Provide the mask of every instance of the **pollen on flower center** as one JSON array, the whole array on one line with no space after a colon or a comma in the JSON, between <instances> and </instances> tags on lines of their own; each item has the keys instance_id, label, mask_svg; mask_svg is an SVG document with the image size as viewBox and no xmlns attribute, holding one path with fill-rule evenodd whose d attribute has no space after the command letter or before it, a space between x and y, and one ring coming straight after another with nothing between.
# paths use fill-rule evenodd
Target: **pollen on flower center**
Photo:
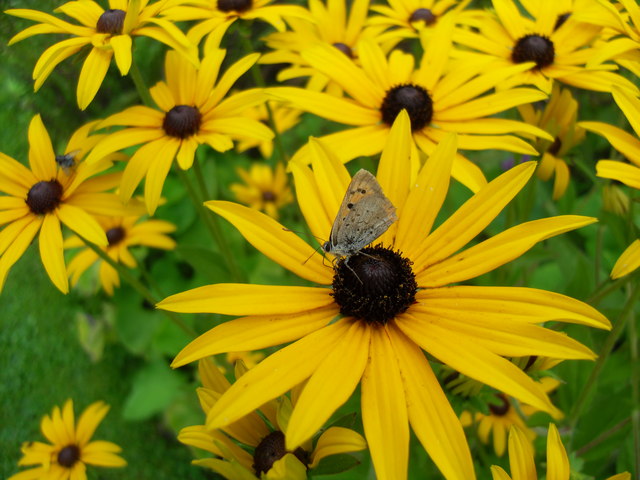
<instances>
[{"instance_id":1,"label":"pollen on flower center","mask_svg":"<svg viewBox=\"0 0 640 480\"><path fill-rule=\"evenodd\" d=\"M107 230L106 235L108 241L108 245L111 246L117 245L119 243L125 238L125 230L121 227L115 227Z\"/></svg>"},{"instance_id":2,"label":"pollen on flower center","mask_svg":"<svg viewBox=\"0 0 640 480\"><path fill-rule=\"evenodd\" d=\"M60 203L63 192L63 186L56 180L52 180L50 181L41 181L33 185L27 194L26 202L32 213L39 215L46 214L54 211Z\"/></svg>"},{"instance_id":3,"label":"pollen on flower center","mask_svg":"<svg viewBox=\"0 0 640 480\"><path fill-rule=\"evenodd\" d=\"M410 17L409 20L410 23L418 21L422 21L427 26L434 24L436 20L436 16L430 9L424 8L419 8L413 12Z\"/></svg>"},{"instance_id":4,"label":"pollen on flower center","mask_svg":"<svg viewBox=\"0 0 640 480\"><path fill-rule=\"evenodd\" d=\"M512 51L511 59L516 63L521 63L533 61L539 69L553 64L555 57L555 51L553 43L550 39L545 36L534 34L530 34L522 37L517 41Z\"/></svg>"},{"instance_id":5,"label":"pollen on flower center","mask_svg":"<svg viewBox=\"0 0 640 480\"><path fill-rule=\"evenodd\" d=\"M67 468L71 468L80 458L80 449L75 445L68 445L59 451L57 458L58 463L62 466Z\"/></svg>"},{"instance_id":6,"label":"pollen on flower center","mask_svg":"<svg viewBox=\"0 0 640 480\"><path fill-rule=\"evenodd\" d=\"M496 399L499 403L498 405L492 404L494 403L489 404L489 409L492 414L498 416L503 416L507 414L510 409L510 403L507 397L503 394L497 394Z\"/></svg>"},{"instance_id":7,"label":"pollen on flower center","mask_svg":"<svg viewBox=\"0 0 640 480\"><path fill-rule=\"evenodd\" d=\"M111 34L113 35L122 33L126 12L119 9L108 9L101 14L96 25L96 31L99 33Z\"/></svg>"},{"instance_id":8,"label":"pollen on flower center","mask_svg":"<svg viewBox=\"0 0 640 480\"><path fill-rule=\"evenodd\" d=\"M343 315L358 318L370 323L385 324L399 314L407 310L410 305L414 303L417 290L417 285L410 261L398 253L378 245L377 246L364 248L359 253L338 261L333 281L333 296Z\"/></svg>"},{"instance_id":9,"label":"pollen on flower center","mask_svg":"<svg viewBox=\"0 0 640 480\"><path fill-rule=\"evenodd\" d=\"M262 473L266 473L270 470L274 463L288 453L285 447L285 435L280 431L274 431L262 439L258 446L255 448L253 468L257 476L260 477ZM293 453L305 466L309 464L308 454L301 448L297 448Z\"/></svg>"},{"instance_id":10,"label":"pollen on flower center","mask_svg":"<svg viewBox=\"0 0 640 480\"><path fill-rule=\"evenodd\" d=\"M252 0L218 0L218 10L225 12L230 12L235 11L241 13L251 9L252 5Z\"/></svg>"},{"instance_id":11,"label":"pollen on flower center","mask_svg":"<svg viewBox=\"0 0 640 480\"><path fill-rule=\"evenodd\" d=\"M430 123L433 115L433 102L427 90L420 86L411 84L407 84L394 87L387 91L381 107L382 120L389 125L392 125L397 115L405 108L410 118L412 131L419 130L423 128Z\"/></svg>"},{"instance_id":12,"label":"pollen on flower center","mask_svg":"<svg viewBox=\"0 0 640 480\"><path fill-rule=\"evenodd\" d=\"M201 115L199 111L196 107L185 105L178 105L173 107L170 111L166 113L163 122L163 128L167 135L183 139L191 136L198 132L201 124Z\"/></svg>"},{"instance_id":13,"label":"pollen on flower center","mask_svg":"<svg viewBox=\"0 0 640 480\"><path fill-rule=\"evenodd\" d=\"M353 52L351 48L346 44L341 42L337 42L332 45L348 57L350 58L354 58Z\"/></svg>"}]
</instances>

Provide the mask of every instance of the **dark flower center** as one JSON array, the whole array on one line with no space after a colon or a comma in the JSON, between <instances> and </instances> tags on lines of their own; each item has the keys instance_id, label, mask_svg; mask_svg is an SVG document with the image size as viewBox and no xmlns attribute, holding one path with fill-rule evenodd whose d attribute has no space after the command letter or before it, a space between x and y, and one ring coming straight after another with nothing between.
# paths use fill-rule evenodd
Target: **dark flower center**
<instances>
[{"instance_id":1,"label":"dark flower center","mask_svg":"<svg viewBox=\"0 0 640 480\"><path fill-rule=\"evenodd\" d=\"M496 394L496 401L499 402L497 405L493 404L489 404L489 409L492 414L498 416L505 416L509 412L510 408L510 403L507 397L503 394Z\"/></svg>"},{"instance_id":2,"label":"dark flower center","mask_svg":"<svg viewBox=\"0 0 640 480\"><path fill-rule=\"evenodd\" d=\"M562 147L562 142L560 138L556 136L552 144L547 148L547 152L554 156L558 154L558 153Z\"/></svg>"},{"instance_id":3,"label":"dark flower center","mask_svg":"<svg viewBox=\"0 0 640 480\"><path fill-rule=\"evenodd\" d=\"M122 33L126 12L119 9L109 9L102 13L97 22L96 27L96 31L99 33L111 34L113 35Z\"/></svg>"},{"instance_id":4,"label":"dark flower center","mask_svg":"<svg viewBox=\"0 0 640 480\"><path fill-rule=\"evenodd\" d=\"M333 296L343 315L362 319L369 323L385 324L399 314L407 310L409 306L415 302L415 295L417 291L417 284L411 266L412 262L398 253L378 245L377 246L364 248L359 253L342 259L337 262L333 282Z\"/></svg>"},{"instance_id":5,"label":"dark flower center","mask_svg":"<svg viewBox=\"0 0 640 480\"><path fill-rule=\"evenodd\" d=\"M411 122L411 127L413 131L422 129L431 122L433 114L433 102L427 90L422 87L410 84L396 86L390 89L386 94L381 107L382 118L385 123L392 125L395 119L400 112L405 109L409 115Z\"/></svg>"},{"instance_id":6,"label":"dark flower center","mask_svg":"<svg viewBox=\"0 0 640 480\"><path fill-rule=\"evenodd\" d=\"M106 232L106 236L108 241L108 246L113 246L121 242L125 237L125 230L121 227L115 227L110 229Z\"/></svg>"},{"instance_id":7,"label":"dark flower center","mask_svg":"<svg viewBox=\"0 0 640 480\"><path fill-rule=\"evenodd\" d=\"M191 136L198 132L201 124L201 115L199 111L196 107L185 105L178 105L173 107L170 111L166 113L163 123L163 128L167 135L183 139Z\"/></svg>"},{"instance_id":8,"label":"dark flower center","mask_svg":"<svg viewBox=\"0 0 640 480\"><path fill-rule=\"evenodd\" d=\"M56 180L52 180L50 181L41 181L32 186L27 194L26 202L32 213L39 215L50 213L56 209L60 203L63 192L63 186Z\"/></svg>"},{"instance_id":9,"label":"dark flower center","mask_svg":"<svg viewBox=\"0 0 640 480\"><path fill-rule=\"evenodd\" d=\"M228 12L234 11L242 13L252 8L252 0L218 0L218 7L219 11Z\"/></svg>"},{"instance_id":10,"label":"dark flower center","mask_svg":"<svg viewBox=\"0 0 640 480\"><path fill-rule=\"evenodd\" d=\"M419 8L412 13L409 19L410 23L418 21L422 21L427 26L434 24L436 20L435 14L429 9L423 8Z\"/></svg>"},{"instance_id":11,"label":"dark flower center","mask_svg":"<svg viewBox=\"0 0 640 480\"><path fill-rule=\"evenodd\" d=\"M270 470L274 463L288 453L285 447L285 435L280 431L275 431L264 437L254 451L254 461L253 468L257 476L260 477L262 473L266 473ZM308 454L303 449L299 447L292 453L306 466L309 462Z\"/></svg>"},{"instance_id":12,"label":"dark flower center","mask_svg":"<svg viewBox=\"0 0 640 480\"><path fill-rule=\"evenodd\" d=\"M553 64L555 56L554 46L551 40L545 36L534 34L530 34L520 38L516 43L512 51L511 57L513 62L517 63L521 63L533 61L539 69Z\"/></svg>"},{"instance_id":13,"label":"dark flower center","mask_svg":"<svg viewBox=\"0 0 640 480\"><path fill-rule=\"evenodd\" d=\"M346 44L339 42L337 42L332 45L348 57L350 58L354 58L353 52L351 48Z\"/></svg>"},{"instance_id":14,"label":"dark flower center","mask_svg":"<svg viewBox=\"0 0 640 480\"><path fill-rule=\"evenodd\" d=\"M262 193L262 200L265 202L273 202L275 201L277 197L275 193L271 191L265 191L263 192Z\"/></svg>"},{"instance_id":15,"label":"dark flower center","mask_svg":"<svg viewBox=\"0 0 640 480\"><path fill-rule=\"evenodd\" d=\"M67 468L71 468L80 458L80 449L75 445L69 445L65 447L58 453L57 460L60 465Z\"/></svg>"},{"instance_id":16,"label":"dark flower center","mask_svg":"<svg viewBox=\"0 0 640 480\"><path fill-rule=\"evenodd\" d=\"M559 15L557 16L556 22L554 26L554 31L558 29L567 21L571 14L570 12Z\"/></svg>"}]
</instances>

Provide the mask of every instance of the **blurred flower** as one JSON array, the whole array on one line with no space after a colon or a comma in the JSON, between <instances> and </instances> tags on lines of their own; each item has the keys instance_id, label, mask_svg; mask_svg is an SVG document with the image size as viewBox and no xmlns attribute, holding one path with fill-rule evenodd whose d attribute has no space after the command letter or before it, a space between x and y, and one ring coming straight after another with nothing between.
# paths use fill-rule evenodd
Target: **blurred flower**
<instances>
[{"instance_id":1,"label":"blurred flower","mask_svg":"<svg viewBox=\"0 0 640 480\"><path fill-rule=\"evenodd\" d=\"M159 82L149 90L158 108L143 106L133 106L111 116L100 123L100 128L116 125L122 125L130 127L109 135L94 149L86 161L90 162L106 154L135 145L145 143L133 155L124 170L120 192L123 200L129 200L142 179L146 176L145 191L145 200L149 214L153 214L158 206L165 180L175 157L180 168L186 170L192 166L196 149L204 142L217 151L223 152L233 147L232 139L251 137L264 141L273 138L271 130L260 122L244 116L245 109L264 101L264 95L261 89L249 89L224 98L235 81L255 63L259 55L253 54L238 60L218 79L218 73L225 56L225 50L216 49L205 54L199 70L175 52L167 51L165 63L165 82Z\"/></svg>"},{"instance_id":2,"label":"blurred flower","mask_svg":"<svg viewBox=\"0 0 640 480\"><path fill-rule=\"evenodd\" d=\"M498 88L506 88L514 85L531 84L550 94L554 80L583 89L599 91L611 91L611 85L618 85L637 92L637 87L625 78L609 71L616 68L610 65L585 65L597 52L591 45L601 32L601 27L576 20L572 13L584 8L593 0L573 0L524 2L530 17L521 12L518 5L512 0L492 0L496 15L480 18L474 29L458 29L453 40L467 48L454 52L463 66L482 65L484 69L500 68L511 65L529 65L525 71L517 72L510 78L500 83Z\"/></svg>"},{"instance_id":3,"label":"blurred flower","mask_svg":"<svg viewBox=\"0 0 640 480\"><path fill-rule=\"evenodd\" d=\"M198 65L198 54L196 46L190 43L181 31L171 22L157 18L165 8L182 3L182 0L163 0L148 5L148 0L109 0L110 8L105 11L99 4L91 0L77 0L67 2L55 10L77 20L81 25L72 24L45 13L27 9L10 9L5 12L11 15L39 22L17 34L9 41L9 45L34 35L46 33L70 34L72 38L60 41L47 49L40 57L33 70L36 92L58 64L85 47L92 47L84 63L78 80L77 93L78 106L83 110L91 103L102 83L113 57L122 75L126 75L129 71L132 61L132 36L146 36L162 42L179 52L195 65Z\"/></svg>"},{"instance_id":4,"label":"blurred flower","mask_svg":"<svg viewBox=\"0 0 640 480\"><path fill-rule=\"evenodd\" d=\"M175 249L176 242L165 234L175 232L175 226L169 222L158 220L142 220L140 215L120 217L96 217L106 235L108 246L100 247L115 263L120 263L131 269L137 267L137 262L129 250L130 247L143 246L167 250ZM87 247L75 254L68 266L68 274L71 279L71 285L75 286L83 273L94 264L98 264L100 282L107 295L113 295L114 287L121 285L117 270L103 260L90 248ZM65 239L64 248L68 249L85 247L84 241L76 236Z\"/></svg>"},{"instance_id":5,"label":"blurred flower","mask_svg":"<svg viewBox=\"0 0 640 480\"><path fill-rule=\"evenodd\" d=\"M194 460L193 464L209 468L230 480L270 479L303 480L308 479L307 470L313 471L322 459L330 455L360 451L366 449L366 442L358 433L349 429L335 426L324 430L313 444L309 441L289 452L285 446L286 430L292 411L292 401L296 399L292 393L292 400L284 396L266 403L257 410L218 430L210 430L204 424L182 428L177 439L183 443L213 453L217 458ZM222 394L229 389L230 383L209 359L202 359L199 363L199 370L203 385L197 392L203 411L208 414ZM242 362L237 362L235 372L236 380L245 374L247 369Z\"/></svg>"},{"instance_id":6,"label":"blurred flower","mask_svg":"<svg viewBox=\"0 0 640 480\"><path fill-rule=\"evenodd\" d=\"M7 195L0 195L0 224L5 226L0 232L0 292L9 270L22 255L38 233L40 254L45 270L56 287L64 293L68 293L68 280L63 254L63 241L60 222L92 243L106 246L107 240L104 232L92 215L117 215L123 213L123 207L117 195L104 192L114 189L120 181L120 173L89 178L111 167L115 155L106 155L96 158L96 162L89 164L81 160L86 154L104 136L98 135L87 136L96 127L96 121L82 127L73 134L63 154L56 156L49 135L40 117L36 114L30 122L28 135L30 147L29 152L30 169L0 152L0 192Z\"/></svg>"},{"instance_id":7,"label":"blurred flower","mask_svg":"<svg viewBox=\"0 0 640 480\"><path fill-rule=\"evenodd\" d=\"M361 68L334 47L318 46L301 53L303 57L315 68L340 85L351 98L339 98L329 94L292 87L275 87L266 90L272 95L323 118L355 127L319 138L345 162L360 156L376 155L381 152L392 124L399 112L404 109L409 113L413 140L422 151L430 155L436 144L450 132L458 133L459 148L474 150L497 149L536 155L536 151L527 142L508 134L516 132L552 138L538 127L512 120L487 117L515 106L544 99L546 95L538 90L521 88L483 95L501 81L524 68L520 66L492 70L482 73L477 70L465 68L455 72L447 69L454 17L446 16L435 26L436 31L427 44L419 68L414 71L414 56L394 49L387 60L380 46L366 37L358 46ZM483 173L476 164L457 154L451 175L475 192L486 183ZM310 161L309 149L305 145L291 160L306 163Z\"/></svg>"},{"instance_id":8,"label":"blurred flower","mask_svg":"<svg viewBox=\"0 0 640 480\"><path fill-rule=\"evenodd\" d=\"M554 176L553 199L557 201L566 191L570 178L570 170L564 158L571 149L583 141L585 134L585 130L577 126L578 103L568 89L563 89L556 83L553 87L551 96L543 108L537 108L532 104L522 105L518 107L523 120L530 124L542 128L553 136L553 142L541 138L534 144L539 151L543 153L537 171L537 176L546 182Z\"/></svg>"},{"instance_id":9,"label":"blurred flower","mask_svg":"<svg viewBox=\"0 0 640 480\"><path fill-rule=\"evenodd\" d=\"M509 433L509 458L512 477L499 466L491 466L491 472L494 480L535 480L539 478L536 471L533 448L522 431L514 425ZM569 480L571 475L569 460L558 431L554 424L550 424L548 429L546 461L547 465L546 480ZM631 476L628 472L609 477L607 480L631 480Z\"/></svg>"},{"instance_id":10,"label":"blurred flower","mask_svg":"<svg viewBox=\"0 0 640 480\"><path fill-rule=\"evenodd\" d=\"M617 182L610 182L612 183L606 184L602 187L603 209L616 215L621 216L626 215L629 209L629 204L630 200L629 197Z\"/></svg>"},{"instance_id":11,"label":"blurred flower","mask_svg":"<svg viewBox=\"0 0 640 480\"><path fill-rule=\"evenodd\" d=\"M38 466L29 470L25 470L11 476L8 480L40 480L45 479L68 480L87 480L86 465L105 467L125 467L127 462L118 455L121 450L119 446L111 442L99 440L90 441L96 429L109 410L109 406L100 401L91 404L81 415L76 426L73 409L73 402L69 398L61 411L58 406L54 407L51 416L45 415L41 422L41 432L51 444L40 442L25 442L21 449L23 456L17 465L24 466Z\"/></svg>"},{"instance_id":12,"label":"blurred flower","mask_svg":"<svg viewBox=\"0 0 640 480\"><path fill-rule=\"evenodd\" d=\"M362 422L378 480L407 478L410 426L446 479L471 480L475 477L470 452L459 421L432 370L423 350L451 368L546 412L555 409L540 385L503 356L544 355L557 358L591 359L595 356L589 349L564 334L539 325L554 320L610 329L606 318L586 304L559 294L530 288L460 285L517 258L543 239L592 223L592 217L560 216L523 223L464 250L464 246L484 230L527 182L536 169L533 161L514 167L481 189L437 228L431 231L447 193L455 150L455 135L451 134L440 143L420 170L412 173L410 122L407 112L401 112L393 125L378 168L378 182L396 209L399 218L380 237L378 246L364 248L362 252L328 262L312 246L274 220L250 208L223 201L207 202L208 207L232 223L251 244L276 263L319 287L225 284L205 286L167 297L157 307L176 312L207 312L247 316L219 324L186 346L173 361L173 368L222 352L261 349L290 342L237 380L208 413L207 428L222 428L297 385L304 384L285 433L287 450L295 449L309 439L361 383ZM318 140L310 140L313 169L299 163L291 163L299 205L313 236L326 239L351 177L342 162Z\"/></svg>"},{"instance_id":13,"label":"blurred flower","mask_svg":"<svg viewBox=\"0 0 640 480\"><path fill-rule=\"evenodd\" d=\"M604 136L614 148L624 156L630 163L613 160L599 160L596 166L597 176L616 180L635 189L640 189L640 137L640 98L633 95L622 89L614 88L612 95L617 104L623 112L636 134L635 137L619 128L602 122L580 122L579 126ZM635 271L640 265L640 239L633 242L623 253L615 264L611 273L611 278L616 279Z\"/></svg>"},{"instance_id":14,"label":"blurred flower","mask_svg":"<svg viewBox=\"0 0 640 480\"><path fill-rule=\"evenodd\" d=\"M230 186L230 190L235 194L237 201L253 208L264 212L276 219L278 218L278 210L288 204L292 203L293 197L291 190L288 185L288 179L283 165L280 162L274 170L269 165L254 163L248 172L240 167L236 170L238 174L244 182L244 184L235 183Z\"/></svg>"}]
</instances>

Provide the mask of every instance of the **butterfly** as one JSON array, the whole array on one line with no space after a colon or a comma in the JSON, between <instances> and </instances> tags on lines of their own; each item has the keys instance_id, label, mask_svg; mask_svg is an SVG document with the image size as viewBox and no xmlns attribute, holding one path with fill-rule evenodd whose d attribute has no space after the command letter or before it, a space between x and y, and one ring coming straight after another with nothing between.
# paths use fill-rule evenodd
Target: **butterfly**
<instances>
[{"instance_id":1,"label":"butterfly","mask_svg":"<svg viewBox=\"0 0 640 480\"><path fill-rule=\"evenodd\" d=\"M322 245L324 252L347 258L355 254L382 235L397 219L395 207L385 195L375 176L366 170L361 169L353 177L346 191L330 233L329 240Z\"/></svg>"}]
</instances>

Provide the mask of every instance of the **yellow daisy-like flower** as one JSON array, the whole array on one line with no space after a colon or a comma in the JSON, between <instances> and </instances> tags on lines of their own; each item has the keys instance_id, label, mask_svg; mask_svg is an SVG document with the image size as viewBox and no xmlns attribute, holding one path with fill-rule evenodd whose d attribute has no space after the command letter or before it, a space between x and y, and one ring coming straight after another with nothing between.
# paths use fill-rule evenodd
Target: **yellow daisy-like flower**
<instances>
[{"instance_id":1,"label":"yellow daisy-like flower","mask_svg":"<svg viewBox=\"0 0 640 480\"><path fill-rule=\"evenodd\" d=\"M124 467L128 463L117 454L122 451L119 446L111 442L101 440L91 441L94 432L109 410L109 406L100 401L91 404L81 415L76 425L73 408L73 402L69 398L61 410L58 406L54 407L51 416L45 415L41 422L41 431L50 443L36 442L25 442L21 449L23 455L18 464L22 466L39 466L12 475L8 480L87 480L86 465L102 467Z\"/></svg>"},{"instance_id":2,"label":"yellow daisy-like flower","mask_svg":"<svg viewBox=\"0 0 640 480\"><path fill-rule=\"evenodd\" d=\"M36 92L56 66L65 59L79 52L84 47L92 47L85 60L78 80L77 91L78 106L83 110L90 104L100 87L113 57L121 74L125 75L129 72L132 61L132 36L147 36L163 43L179 52L197 66L198 62L197 47L189 41L181 31L169 21L158 17L165 8L182 3L182 0L163 0L150 4L148 0L109 0L109 9L105 10L93 0L77 0L66 3L55 10L76 20L80 25L73 24L39 11L26 9L10 9L5 12L11 15L39 22L17 34L9 41L10 45L31 36L46 33L70 34L72 38L60 41L47 49L40 57L33 71Z\"/></svg>"},{"instance_id":3,"label":"yellow daisy-like flower","mask_svg":"<svg viewBox=\"0 0 640 480\"><path fill-rule=\"evenodd\" d=\"M284 166L279 163L274 170L268 165L254 163L248 172L238 167L237 172L244 184L235 183L230 186L230 190L235 194L237 201L256 209L264 212L276 219L278 218L278 210L293 201L293 196L288 184L288 181Z\"/></svg>"},{"instance_id":4,"label":"yellow daisy-like flower","mask_svg":"<svg viewBox=\"0 0 640 480\"><path fill-rule=\"evenodd\" d=\"M393 126L378 169L378 182L398 212L398 220L379 238L380 244L348 257L328 262L309 244L274 220L252 209L224 201L207 202L208 207L231 222L247 240L269 258L319 287L225 284L205 286L166 298L157 307L175 312L210 312L246 316L221 324L187 345L173 361L173 368L225 351L260 349L293 341L241 377L223 394L208 415L207 426L213 429L227 425L299 384L305 383L286 430L286 447L290 451L308 440L361 383L361 407L364 430L378 480L406 479L409 453L409 425L446 479L475 479L471 457L461 426L425 356L423 350L451 368L547 412L554 407L539 385L503 356L543 355L556 358L593 359L593 352L567 336L539 325L551 319L610 329L609 321L590 306L560 294L527 288L456 285L512 261L543 239L592 223L595 219L577 216L560 216L524 223L456 254L489 224L525 184L536 168L533 162L517 166L484 187L436 229L431 231L448 189L455 150L455 135L448 135L419 170L411 170L410 120L403 111ZM313 236L327 239L335 216L351 178L344 165L318 141L310 141L314 170L297 162L291 165L300 207Z\"/></svg>"},{"instance_id":5,"label":"yellow daisy-like flower","mask_svg":"<svg viewBox=\"0 0 640 480\"><path fill-rule=\"evenodd\" d=\"M63 241L60 222L90 242L100 245L107 245L105 233L92 215L122 215L123 207L117 195L105 192L114 189L120 181L120 174L111 174L90 178L112 166L113 155L101 157L91 165L81 159L104 136L98 135L88 136L98 122L93 122L77 130L69 141L64 152L59 155L55 153L48 133L39 115L35 115L30 123L28 134L30 147L29 152L30 169L0 152L0 190L4 195L0 195L0 225L5 225L0 232L0 292L9 270L21 256L39 232L39 248L42 262L49 277L56 287L64 293L68 293L68 280L63 254Z\"/></svg>"},{"instance_id":6,"label":"yellow daisy-like flower","mask_svg":"<svg viewBox=\"0 0 640 480\"><path fill-rule=\"evenodd\" d=\"M529 405L521 404L516 408L514 401L504 394L495 394L495 401L489 404L489 415L479 412L473 413L465 410L460 417L462 425L466 427L473 425L477 425L477 434L482 443L489 444L491 436L495 453L499 456L504 455L507 445L507 435L511 427L515 425L523 432L526 439L531 443L536 437L536 433L526 425L525 419L541 410ZM557 388L561 382L550 377L544 377L539 381L540 385L545 392L549 393ZM555 420L562 418L562 413L558 410L553 410L552 415Z\"/></svg>"},{"instance_id":7,"label":"yellow daisy-like flower","mask_svg":"<svg viewBox=\"0 0 640 480\"><path fill-rule=\"evenodd\" d=\"M360 67L335 48L328 46L317 46L302 53L303 57L315 68L340 85L351 98L339 98L329 94L291 87L277 87L266 89L274 96L289 102L299 108L336 122L354 126L350 129L322 137L322 141L345 162L357 157L375 155L381 152L395 118L404 108L409 112L413 140L422 151L430 155L436 144L450 132L458 133L458 148L473 150L498 149L533 155L538 154L529 144L509 133L518 132L553 139L540 128L522 122L489 116L519 105L544 99L547 95L535 89L521 88L483 95L498 83L527 67L521 65L481 72L472 68L464 68L453 71L447 69L454 21L453 16L446 16L435 26L434 41L427 42L419 69L414 70L414 56L394 49L387 60L382 50L373 40L364 38L358 46ZM475 192L487 182L479 167L458 153L454 163L451 175ZM296 162L309 163L309 149L304 147L291 159Z\"/></svg>"},{"instance_id":8,"label":"yellow daisy-like flower","mask_svg":"<svg viewBox=\"0 0 640 480\"><path fill-rule=\"evenodd\" d=\"M214 49L203 57L200 69L196 68L183 57L172 51L167 52L165 63L165 82L159 82L149 90L158 108L143 106L133 106L111 116L100 123L100 127L122 125L130 127L108 135L91 153L86 162L90 162L117 150L144 143L133 155L124 170L120 192L124 201L130 199L139 183L145 176L145 200L149 214L154 213L158 205L165 180L175 157L180 168L186 170L192 166L196 149L202 144L207 144L221 153L233 147L232 139L251 137L264 141L272 138L273 134L270 129L258 121L244 116L244 110L265 100L261 89L250 89L225 97L236 80L256 62L258 54L248 55L230 66L226 72L218 78L219 71L225 56L226 50Z\"/></svg>"},{"instance_id":9,"label":"yellow daisy-like flower","mask_svg":"<svg viewBox=\"0 0 640 480\"><path fill-rule=\"evenodd\" d=\"M621 153L631 163L613 160L599 160L596 166L597 176L616 180L635 189L640 189L640 137L640 99L622 89L614 89L612 94L617 104L622 110L636 134L635 137L619 128L602 122L580 122L579 125L589 131L597 133L605 137L613 147ZM622 277L636 270L640 265L640 239L637 239L625 250L615 264L610 276L614 279Z\"/></svg>"},{"instance_id":10,"label":"yellow daisy-like flower","mask_svg":"<svg viewBox=\"0 0 640 480\"><path fill-rule=\"evenodd\" d=\"M554 80L583 89L599 91L611 91L612 85L619 85L636 92L638 87L621 76L609 71L616 66L598 65L587 68L586 63L596 54L592 44L600 33L601 27L576 20L573 14L589 4L591 0L564 0L550 2L546 0L531 0L523 2L532 18L524 15L513 0L492 0L496 15L480 18L475 29L458 29L454 37L455 41L468 49L455 52L463 65L478 63L489 69L534 62L530 68L516 74L510 79L500 84L502 88L513 85L532 84L550 94Z\"/></svg>"},{"instance_id":11,"label":"yellow daisy-like flower","mask_svg":"<svg viewBox=\"0 0 640 480\"><path fill-rule=\"evenodd\" d=\"M170 222L159 220L141 220L140 215L121 217L98 217L97 219L106 234L108 245L100 248L116 263L120 263L131 269L137 267L137 262L129 250L130 247L143 246L167 250L175 249L176 242L166 234L175 232L175 226ZM120 281L117 271L110 265L103 260L90 248L86 248L74 255L68 266L68 273L71 279L71 285L75 286L83 273L96 262L99 266L99 277L101 285L108 295L113 295L114 287L120 286ZM86 246L78 236L73 236L65 240L64 248L78 248Z\"/></svg>"},{"instance_id":12,"label":"yellow daisy-like flower","mask_svg":"<svg viewBox=\"0 0 640 480\"><path fill-rule=\"evenodd\" d=\"M183 443L209 452L221 458L207 458L193 461L193 464L209 468L230 480L249 480L253 479L282 480L304 480L308 478L307 471L315 468L323 458L332 455L359 451L366 449L366 443L360 434L349 429L335 426L327 429L313 443L309 441L297 448L288 451L285 445L286 428L292 413L292 404L299 393L299 387L297 392L292 392L292 399L284 395L276 401L270 401L261 406L258 411L251 412L224 428L211 430L204 425L199 425L183 428L178 435L178 440ZM230 383L209 358L199 361L199 371L203 386L197 392L203 411L208 414L222 394L230 388ZM235 370L236 379L247 373L247 369L242 362L237 362Z\"/></svg>"},{"instance_id":13,"label":"yellow daisy-like flower","mask_svg":"<svg viewBox=\"0 0 640 480\"><path fill-rule=\"evenodd\" d=\"M195 43L199 43L204 36L208 35L204 45L205 51L218 46L227 29L238 19L249 21L256 19L263 20L279 31L284 31L286 26L282 17L291 17L308 18L309 14L307 10L297 5L284 5L280 4L274 5L274 0L184 0L183 5L167 9L164 15L173 21L182 21L201 20L188 33L188 38Z\"/></svg>"},{"instance_id":14,"label":"yellow daisy-like flower","mask_svg":"<svg viewBox=\"0 0 640 480\"><path fill-rule=\"evenodd\" d=\"M499 466L491 466L491 472L494 480L538 480L534 459L534 450L525 435L518 427L513 426L509 434L509 456L511 476ZM554 424L550 424L547 437L546 470L546 480L570 480L571 471L568 457L557 428ZM631 480L631 475L627 472L611 476L606 480Z\"/></svg>"},{"instance_id":15,"label":"yellow daisy-like flower","mask_svg":"<svg viewBox=\"0 0 640 480\"><path fill-rule=\"evenodd\" d=\"M576 125L578 110L578 104L568 89L561 89L558 84L554 84L548 103L541 109L537 109L533 104L523 105L518 107L523 120L530 124L538 126L551 134L554 138L552 142L540 139L534 144L539 151L543 153L537 172L538 177L545 181L547 181L554 176L553 199L557 201L566 191L570 178L569 168L564 158L570 150L584 140L585 130Z\"/></svg>"}]
</instances>

